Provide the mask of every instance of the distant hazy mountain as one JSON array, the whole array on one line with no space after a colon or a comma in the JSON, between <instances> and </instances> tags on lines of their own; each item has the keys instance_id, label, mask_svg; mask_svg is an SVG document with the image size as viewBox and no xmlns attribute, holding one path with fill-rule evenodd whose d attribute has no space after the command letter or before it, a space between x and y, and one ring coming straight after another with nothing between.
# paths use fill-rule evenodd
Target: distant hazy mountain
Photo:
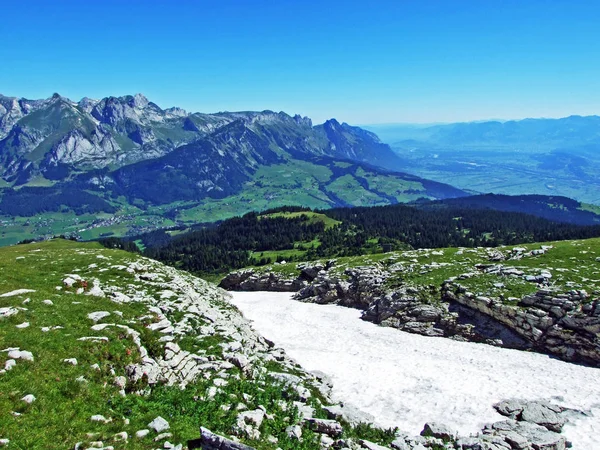
<instances>
[{"instance_id":1,"label":"distant hazy mountain","mask_svg":"<svg viewBox=\"0 0 600 450\"><path fill-rule=\"evenodd\" d=\"M397 125L374 126L369 128L376 131L385 142L389 143L406 166L415 174L442 182L449 182L459 187L480 192L491 192L507 194L529 194L562 195L590 203L600 204L600 116L571 116L559 119L528 119L516 121L493 121L449 124L430 126Z\"/></svg>"},{"instance_id":2,"label":"distant hazy mountain","mask_svg":"<svg viewBox=\"0 0 600 450\"><path fill-rule=\"evenodd\" d=\"M477 145L481 144L492 145L533 145L537 148L551 148L564 145L577 146L600 143L600 116L570 116L565 118L555 119L531 119L503 121L482 121L433 125L405 124L374 125L364 127L377 133L385 142L393 144L408 140L420 140L441 145Z\"/></svg>"},{"instance_id":3,"label":"distant hazy mountain","mask_svg":"<svg viewBox=\"0 0 600 450\"><path fill-rule=\"evenodd\" d=\"M417 204L418 208L432 211L443 209L453 209L460 208L472 210L485 209L499 211L523 213L532 215L557 222L569 223L579 225L600 225L600 207L594 207L569 198L558 196L528 195L513 196L494 194L481 195L439 200Z\"/></svg>"}]
</instances>

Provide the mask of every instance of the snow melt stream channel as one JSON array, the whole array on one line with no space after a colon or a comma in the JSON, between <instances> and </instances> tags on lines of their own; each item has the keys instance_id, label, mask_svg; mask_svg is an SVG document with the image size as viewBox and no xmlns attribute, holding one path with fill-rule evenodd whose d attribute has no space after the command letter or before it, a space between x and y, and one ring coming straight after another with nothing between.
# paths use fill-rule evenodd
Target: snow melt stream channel
<instances>
[{"instance_id":1,"label":"snow melt stream channel","mask_svg":"<svg viewBox=\"0 0 600 450\"><path fill-rule=\"evenodd\" d=\"M492 408L493 403L510 398L551 400L555 403L584 411L587 415L571 419L562 432L577 450L600 449L600 370L567 363L539 354L498 348L482 344L458 342L443 338L426 337L379 326L359 320L360 311L332 305L307 304L292 300L289 293L263 292L233 292L233 302L253 324L256 330L276 343L307 370L319 370L331 376L334 385L333 392L336 401L344 401L376 417L376 424L383 427L396 427L409 434L418 434L426 422L442 422L464 435L475 433L485 424L505 419Z\"/></svg>"}]
</instances>

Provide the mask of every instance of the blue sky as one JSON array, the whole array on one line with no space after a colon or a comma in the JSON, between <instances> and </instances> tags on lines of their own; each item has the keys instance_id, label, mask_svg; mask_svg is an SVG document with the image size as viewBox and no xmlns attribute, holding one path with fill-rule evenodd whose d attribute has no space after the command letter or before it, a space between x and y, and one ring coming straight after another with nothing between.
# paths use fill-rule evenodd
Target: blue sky
<instances>
[{"instance_id":1,"label":"blue sky","mask_svg":"<svg viewBox=\"0 0 600 450\"><path fill-rule=\"evenodd\" d=\"M33 98L49 97L54 91L76 100L84 96L95 98L141 92L161 107L180 106L188 110L205 112L270 109L309 115L317 123L331 117L353 124L462 121L495 118L554 117L600 113L600 1L521 0L367 1L258 0L166 1L141 0L49 1L6 0L3 5L0 54L0 94Z\"/></svg>"}]
</instances>

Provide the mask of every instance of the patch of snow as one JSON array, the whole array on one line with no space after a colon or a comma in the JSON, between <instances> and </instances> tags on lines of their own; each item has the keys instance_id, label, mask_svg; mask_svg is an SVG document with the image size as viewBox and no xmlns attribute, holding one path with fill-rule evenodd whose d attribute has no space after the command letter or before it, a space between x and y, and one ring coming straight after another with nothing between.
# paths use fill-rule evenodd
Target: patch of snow
<instances>
[{"instance_id":1,"label":"patch of snow","mask_svg":"<svg viewBox=\"0 0 600 450\"><path fill-rule=\"evenodd\" d=\"M562 433L580 450L600 447L600 369L581 366L560 361L541 354L499 348L482 344L459 342L444 338L426 337L376 325L360 320L360 311L333 305L314 305L291 300L291 294L270 292L234 292L232 301L254 325L259 332L283 348L307 370L320 370L332 378L334 400L349 403L374 416L378 425L385 427L395 427L412 434L418 434L426 422L441 422L464 435L479 431L484 424L504 419L491 407L494 403L511 398L531 400L546 399L563 406L582 410L587 414L571 418Z\"/></svg>"}]
</instances>

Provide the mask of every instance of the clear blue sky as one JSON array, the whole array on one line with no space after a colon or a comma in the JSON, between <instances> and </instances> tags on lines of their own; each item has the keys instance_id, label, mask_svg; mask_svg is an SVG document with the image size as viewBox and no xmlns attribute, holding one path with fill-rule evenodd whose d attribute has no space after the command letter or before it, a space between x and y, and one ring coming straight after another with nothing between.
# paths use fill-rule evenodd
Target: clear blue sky
<instances>
[{"instance_id":1,"label":"clear blue sky","mask_svg":"<svg viewBox=\"0 0 600 450\"><path fill-rule=\"evenodd\" d=\"M277 110L311 116L316 123L331 117L354 124L405 122L440 122L506 118L600 114L600 1L521 0L363 1L264 0L158 1L149 0L51 1L4 0L0 25L0 94L38 99L56 92L75 100L142 92L161 107L180 106L192 111Z\"/></svg>"}]
</instances>

